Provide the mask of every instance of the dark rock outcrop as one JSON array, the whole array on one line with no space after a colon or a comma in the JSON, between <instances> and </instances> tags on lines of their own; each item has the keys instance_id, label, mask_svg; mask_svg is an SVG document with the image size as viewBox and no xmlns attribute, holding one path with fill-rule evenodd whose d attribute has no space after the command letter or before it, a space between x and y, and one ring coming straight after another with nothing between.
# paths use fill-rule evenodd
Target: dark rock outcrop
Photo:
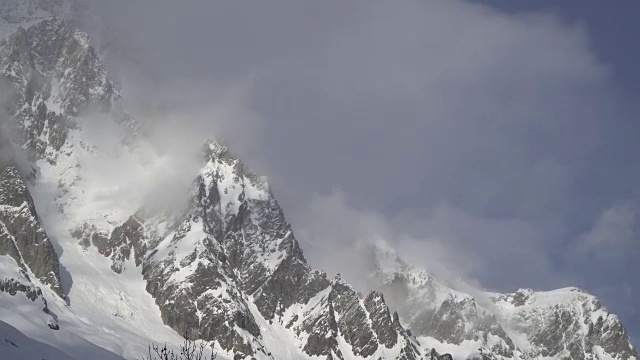
<instances>
[{"instance_id":1,"label":"dark rock outcrop","mask_svg":"<svg viewBox=\"0 0 640 360\"><path fill-rule=\"evenodd\" d=\"M384 300L383 293L376 291L372 291L367 297L364 302L364 305L369 314L373 329L376 334L379 341L388 348L391 348L396 345L398 338L397 328L399 321L394 322L391 317L390 312Z\"/></svg>"},{"instance_id":2,"label":"dark rock outcrop","mask_svg":"<svg viewBox=\"0 0 640 360\"><path fill-rule=\"evenodd\" d=\"M60 278L58 257L46 233L40 225L33 200L18 170L14 167L9 167L0 172L0 255L10 255L23 270L30 272L44 284L47 285L59 295L63 296Z\"/></svg>"}]
</instances>

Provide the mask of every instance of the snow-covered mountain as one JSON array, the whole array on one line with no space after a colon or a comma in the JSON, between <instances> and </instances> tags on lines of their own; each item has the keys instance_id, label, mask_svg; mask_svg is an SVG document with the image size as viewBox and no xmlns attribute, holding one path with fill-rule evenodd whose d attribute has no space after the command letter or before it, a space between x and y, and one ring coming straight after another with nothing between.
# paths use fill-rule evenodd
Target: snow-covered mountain
<instances>
[{"instance_id":1,"label":"snow-covered mountain","mask_svg":"<svg viewBox=\"0 0 640 360\"><path fill-rule=\"evenodd\" d=\"M371 281L373 286L388 294L387 302L391 308L397 309L403 324L410 328L421 344L453 355L457 358L464 358L480 352L487 359L548 359L637 359L638 355L619 319L607 311L595 297L577 288L572 288L535 292L530 289L521 289L514 293L506 294L475 292L471 294L456 290L459 286L443 283L427 272L404 261L388 245L379 243L371 245L376 271L372 272Z\"/></svg>"},{"instance_id":2,"label":"snow-covered mountain","mask_svg":"<svg viewBox=\"0 0 640 360\"><path fill-rule=\"evenodd\" d=\"M11 142L12 155L0 164L0 344L8 349L1 358L94 359L133 359L142 356L152 341L178 345L183 337L212 343L220 358L247 359L461 359L465 358L502 359L564 358L583 359L639 359L617 316L608 313L595 298L574 288L545 293L522 290L513 294L484 294L481 298L459 291L397 257L392 249L374 243L371 258L380 266L371 275L375 290L363 295L341 277L330 278L309 266L291 228L266 179L253 173L220 142L211 141L203 145L197 168L190 176L190 185L154 199L128 194L108 179L127 167L112 167L108 164L123 164L142 169L154 167L158 158L138 123L123 110L119 95L87 35L62 18L73 17L75 3L61 0L1 0L0 9L5 38L0 44L0 84L3 90L2 114L6 133L0 139ZM107 130L111 138L107 142L102 135Z\"/></svg>"}]
</instances>

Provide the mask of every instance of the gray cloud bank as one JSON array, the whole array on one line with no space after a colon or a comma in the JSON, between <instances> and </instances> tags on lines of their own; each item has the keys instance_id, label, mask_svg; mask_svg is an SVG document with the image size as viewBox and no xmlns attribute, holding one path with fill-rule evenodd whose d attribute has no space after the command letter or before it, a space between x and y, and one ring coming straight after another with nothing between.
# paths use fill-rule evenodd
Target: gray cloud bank
<instances>
[{"instance_id":1,"label":"gray cloud bank","mask_svg":"<svg viewBox=\"0 0 640 360\"><path fill-rule=\"evenodd\" d=\"M506 14L466 1L270 1L114 1L94 3L116 35L100 43L134 113L145 119L166 123L165 144L178 152L210 134L224 137L232 148L260 172L267 174L313 263L331 271L348 272L350 259L337 256L335 250L367 237L383 237L414 262L446 276L460 276L494 290L506 291L522 287L544 289L575 284L596 293L638 336L640 320L632 301L640 295L638 213L637 129L632 121L639 113L614 83L610 68L593 53L583 24L566 23L551 13ZM130 48L125 58L117 49Z\"/></svg>"}]
</instances>

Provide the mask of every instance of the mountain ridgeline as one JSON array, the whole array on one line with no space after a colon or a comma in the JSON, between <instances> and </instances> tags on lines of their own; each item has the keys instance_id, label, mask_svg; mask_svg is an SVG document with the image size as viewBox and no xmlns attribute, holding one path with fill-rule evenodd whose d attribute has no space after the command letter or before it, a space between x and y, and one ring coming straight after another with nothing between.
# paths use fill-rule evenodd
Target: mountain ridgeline
<instances>
[{"instance_id":1,"label":"mountain ridgeline","mask_svg":"<svg viewBox=\"0 0 640 360\"><path fill-rule=\"evenodd\" d=\"M21 11L14 1L0 2L0 11L12 9L8 23L22 23L0 44L0 81L7 95L3 110L8 120L4 124L16 154L6 161L0 173L0 307L22 314L19 319L0 311L0 320L74 358L80 358L71 341L61 340L61 332L104 350L104 358L138 358L148 342L172 341L154 335L169 332L212 343L222 358L245 359L539 359L640 359L621 323L592 296L576 288L544 292L521 290L512 294L486 294L489 302L479 302L471 295L452 289L421 269L404 262L390 249L371 243L372 260L385 269L371 274L376 289L364 295L339 276L332 278L309 266L292 228L271 191L267 179L253 173L221 143L211 141L203 145L200 168L179 204L123 204L95 196L97 186L86 173L107 157L125 156L138 151L137 144L146 140L137 121L123 110L118 90L108 76L87 35L60 18L56 8L74 8L63 1L25 1L38 11ZM97 113L121 128L120 153L113 154L86 137L87 117ZM99 336L86 329L100 328ZM148 297L153 309L144 309Z\"/></svg>"}]
</instances>

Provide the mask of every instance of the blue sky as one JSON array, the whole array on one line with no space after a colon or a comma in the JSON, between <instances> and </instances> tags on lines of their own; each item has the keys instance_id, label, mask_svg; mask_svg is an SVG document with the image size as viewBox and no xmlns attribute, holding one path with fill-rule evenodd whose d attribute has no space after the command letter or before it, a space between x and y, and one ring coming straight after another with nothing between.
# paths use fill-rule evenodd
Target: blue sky
<instances>
[{"instance_id":1,"label":"blue sky","mask_svg":"<svg viewBox=\"0 0 640 360\"><path fill-rule=\"evenodd\" d=\"M329 271L348 273L350 261L333 255L341 244L372 236L384 237L412 261L444 276L461 277L491 291L514 291L521 287L543 290L576 285L598 296L611 311L618 314L640 346L640 317L636 299L640 298L640 151L640 52L636 39L640 33L640 3L633 1L606 2L596 1L427 0L421 1L335 1L211 2L206 0L137 2L115 1L95 3L136 52L128 52L130 58L106 59L113 69L144 63L145 76L117 75L133 108L158 109L147 116L166 114L169 108L180 122L172 136L175 142L198 145L196 139L213 134L223 137L258 172L267 175L312 264Z\"/></svg>"}]
</instances>

